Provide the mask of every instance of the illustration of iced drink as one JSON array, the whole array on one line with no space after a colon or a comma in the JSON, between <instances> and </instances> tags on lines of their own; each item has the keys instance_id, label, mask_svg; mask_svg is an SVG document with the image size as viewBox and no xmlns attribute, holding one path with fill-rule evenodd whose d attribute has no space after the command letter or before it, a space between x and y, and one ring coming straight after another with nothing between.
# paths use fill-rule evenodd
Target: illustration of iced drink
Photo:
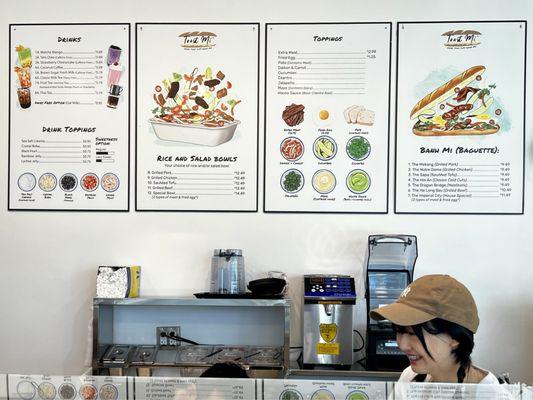
<instances>
[{"instance_id":1,"label":"illustration of iced drink","mask_svg":"<svg viewBox=\"0 0 533 400\"><path fill-rule=\"evenodd\" d=\"M117 108L119 102L120 94L121 94L123 89L121 86L115 85L111 85L107 102L107 107L112 108Z\"/></svg>"},{"instance_id":2,"label":"illustration of iced drink","mask_svg":"<svg viewBox=\"0 0 533 400\"><path fill-rule=\"evenodd\" d=\"M109 65L108 76L108 86L114 85L118 85L119 82L121 78L121 76L123 72L123 67L119 66L117 65L119 64L114 64L110 66Z\"/></svg>"},{"instance_id":3,"label":"illustration of iced drink","mask_svg":"<svg viewBox=\"0 0 533 400\"><path fill-rule=\"evenodd\" d=\"M17 74L19 79L20 85L20 86L25 88L31 86L31 69L30 67L26 67L20 68L22 67L15 66L15 71Z\"/></svg>"},{"instance_id":4,"label":"illustration of iced drink","mask_svg":"<svg viewBox=\"0 0 533 400\"><path fill-rule=\"evenodd\" d=\"M20 64L23 67L30 67L32 66L32 62L31 49L29 48L24 48L24 46L20 45L16 47L16 51L17 51Z\"/></svg>"},{"instance_id":5,"label":"illustration of iced drink","mask_svg":"<svg viewBox=\"0 0 533 400\"><path fill-rule=\"evenodd\" d=\"M117 46L113 45L111 45L108 50L107 57L107 65L110 66L119 63L121 54L121 48Z\"/></svg>"},{"instance_id":6,"label":"illustration of iced drink","mask_svg":"<svg viewBox=\"0 0 533 400\"><path fill-rule=\"evenodd\" d=\"M30 88L26 88L22 87L17 89L17 93L20 106L24 109L29 108L31 105L31 93Z\"/></svg>"}]
</instances>

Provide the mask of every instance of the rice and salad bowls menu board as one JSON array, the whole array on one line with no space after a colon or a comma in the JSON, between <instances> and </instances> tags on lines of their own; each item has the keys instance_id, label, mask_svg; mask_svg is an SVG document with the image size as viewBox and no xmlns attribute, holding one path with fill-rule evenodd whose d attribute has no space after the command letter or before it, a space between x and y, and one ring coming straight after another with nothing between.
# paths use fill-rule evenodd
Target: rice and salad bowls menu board
<instances>
[{"instance_id":1,"label":"rice and salad bowls menu board","mask_svg":"<svg viewBox=\"0 0 533 400\"><path fill-rule=\"evenodd\" d=\"M396 213L523 214L524 190L524 146L526 21L502 21L498 22L458 22L398 23L398 54L396 154L396 200L395 209Z\"/></svg>"},{"instance_id":2,"label":"rice and salad bowls menu board","mask_svg":"<svg viewBox=\"0 0 533 400\"><path fill-rule=\"evenodd\" d=\"M311 24L266 24L266 69L264 208L266 212L315 212L386 213L388 209L388 160L391 30L391 23L349 23Z\"/></svg>"},{"instance_id":3,"label":"rice and salad bowls menu board","mask_svg":"<svg viewBox=\"0 0 533 400\"><path fill-rule=\"evenodd\" d=\"M140 23L136 25L137 48L137 65L136 150L137 155L136 178L136 209L142 211L257 211L258 106L259 24L176 24Z\"/></svg>"},{"instance_id":4,"label":"rice and salad bowls menu board","mask_svg":"<svg viewBox=\"0 0 533 400\"><path fill-rule=\"evenodd\" d=\"M9 210L20 210L127 211L129 206L129 58L130 24L18 24L10 26L9 57L9 193Z\"/></svg>"}]
</instances>

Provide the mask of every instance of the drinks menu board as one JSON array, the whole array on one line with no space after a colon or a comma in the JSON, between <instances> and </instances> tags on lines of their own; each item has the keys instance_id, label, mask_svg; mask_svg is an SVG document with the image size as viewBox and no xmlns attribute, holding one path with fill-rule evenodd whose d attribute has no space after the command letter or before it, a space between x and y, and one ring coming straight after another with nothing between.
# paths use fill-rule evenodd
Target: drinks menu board
<instances>
[{"instance_id":1,"label":"drinks menu board","mask_svg":"<svg viewBox=\"0 0 533 400\"><path fill-rule=\"evenodd\" d=\"M25 24L10 26L9 63L9 116L9 210L104 210L127 211L129 207L129 52L130 24Z\"/></svg>"},{"instance_id":2,"label":"drinks menu board","mask_svg":"<svg viewBox=\"0 0 533 400\"><path fill-rule=\"evenodd\" d=\"M266 52L265 157L264 208L266 212L345 212L386 213L388 209L388 175L391 27L390 23L333 23L329 24L266 24L267 41Z\"/></svg>"},{"instance_id":3,"label":"drinks menu board","mask_svg":"<svg viewBox=\"0 0 533 400\"><path fill-rule=\"evenodd\" d=\"M139 23L136 28L137 56L136 157L136 210L211 211L257 211L258 106L259 24L149 24Z\"/></svg>"},{"instance_id":4,"label":"drinks menu board","mask_svg":"<svg viewBox=\"0 0 533 400\"><path fill-rule=\"evenodd\" d=\"M396 157L396 196L395 212L400 213L486 213L523 214L524 178L524 146L526 21L506 22L398 23L398 41Z\"/></svg>"}]
</instances>

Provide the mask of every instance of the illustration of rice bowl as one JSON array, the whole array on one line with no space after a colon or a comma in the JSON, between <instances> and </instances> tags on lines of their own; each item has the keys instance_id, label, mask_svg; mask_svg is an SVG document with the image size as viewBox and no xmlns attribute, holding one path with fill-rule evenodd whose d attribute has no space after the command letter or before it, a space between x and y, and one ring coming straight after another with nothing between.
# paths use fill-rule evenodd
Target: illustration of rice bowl
<instances>
[{"instance_id":1,"label":"illustration of rice bowl","mask_svg":"<svg viewBox=\"0 0 533 400\"><path fill-rule=\"evenodd\" d=\"M214 147L229 141L233 138L236 129L240 121L235 121L221 127L208 127L201 125L187 125L161 121L153 118L149 120L157 137L162 140L180 142Z\"/></svg>"},{"instance_id":2,"label":"illustration of rice bowl","mask_svg":"<svg viewBox=\"0 0 533 400\"><path fill-rule=\"evenodd\" d=\"M357 169L350 172L347 177L346 182L348 189L352 192L356 194L361 194L367 191L370 187L371 182L370 177L364 170Z\"/></svg>"},{"instance_id":3,"label":"illustration of rice bowl","mask_svg":"<svg viewBox=\"0 0 533 400\"><path fill-rule=\"evenodd\" d=\"M41 190L46 191L44 192L49 192L55 189L57 185L57 179L55 175L51 173L43 173L39 179L38 184Z\"/></svg>"},{"instance_id":4,"label":"illustration of rice bowl","mask_svg":"<svg viewBox=\"0 0 533 400\"><path fill-rule=\"evenodd\" d=\"M191 72L183 73L173 72L171 77L162 80L160 84L155 85L152 96L157 106L151 111L154 116L149 121L157 137L162 140L209 146L217 146L232 139L240 121L235 118L235 107L242 102L232 94L233 83L229 81L221 70L215 73L211 67L207 67L204 71L194 68Z\"/></svg>"},{"instance_id":5,"label":"illustration of rice bowl","mask_svg":"<svg viewBox=\"0 0 533 400\"><path fill-rule=\"evenodd\" d=\"M20 175L17 182L18 183L18 187L23 191L28 192L34 189L36 185L36 177L31 173L25 173L21 175Z\"/></svg>"},{"instance_id":6,"label":"illustration of rice bowl","mask_svg":"<svg viewBox=\"0 0 533 400\"><path fill-rule=\"evenodd\" d=\"M320 194L326 194L332 192L336 185L336 179L334 175L331 171L323 169L324 170L319 170L313 175L312 184L313 188Z\"/></svg>"},{"instance_id":7,"label":"illustration of rice bowl","mask_svg":"<svg viewBox=\"0 0 533 400\"><path fill-rule=\"evenodd\" d=\"M17 392L21 399L26 400L31 400L35 397L36 391L36 386L34 383L27 380L21 380L17 385Z\"/></svg>"}]
</instances>

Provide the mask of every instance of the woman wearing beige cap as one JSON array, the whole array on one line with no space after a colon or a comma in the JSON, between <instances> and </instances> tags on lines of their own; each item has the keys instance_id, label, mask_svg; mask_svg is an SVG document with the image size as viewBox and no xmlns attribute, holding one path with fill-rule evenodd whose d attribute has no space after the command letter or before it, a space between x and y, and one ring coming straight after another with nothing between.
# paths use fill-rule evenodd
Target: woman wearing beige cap
<instances>
[{"instance_id":1,"label":"woman wearing beige cap","mask_svg":"<svg viewBox=\"0 0 533 400\"><path fill-rule=\"evenodd\" d=\"M462 284L448 275L427 275L416 280L404 290L396 302L371 311L369 316L376 320L389 320L396 330L398 346L408 357L411 365L404 370L400 377L399 381L463 383L488 383L499 384L498 379L490 372L473 365L470 356L474 346L474 334L477 330L479 321L476 304L469 290Z\"/></svg>"}]
</instances>

